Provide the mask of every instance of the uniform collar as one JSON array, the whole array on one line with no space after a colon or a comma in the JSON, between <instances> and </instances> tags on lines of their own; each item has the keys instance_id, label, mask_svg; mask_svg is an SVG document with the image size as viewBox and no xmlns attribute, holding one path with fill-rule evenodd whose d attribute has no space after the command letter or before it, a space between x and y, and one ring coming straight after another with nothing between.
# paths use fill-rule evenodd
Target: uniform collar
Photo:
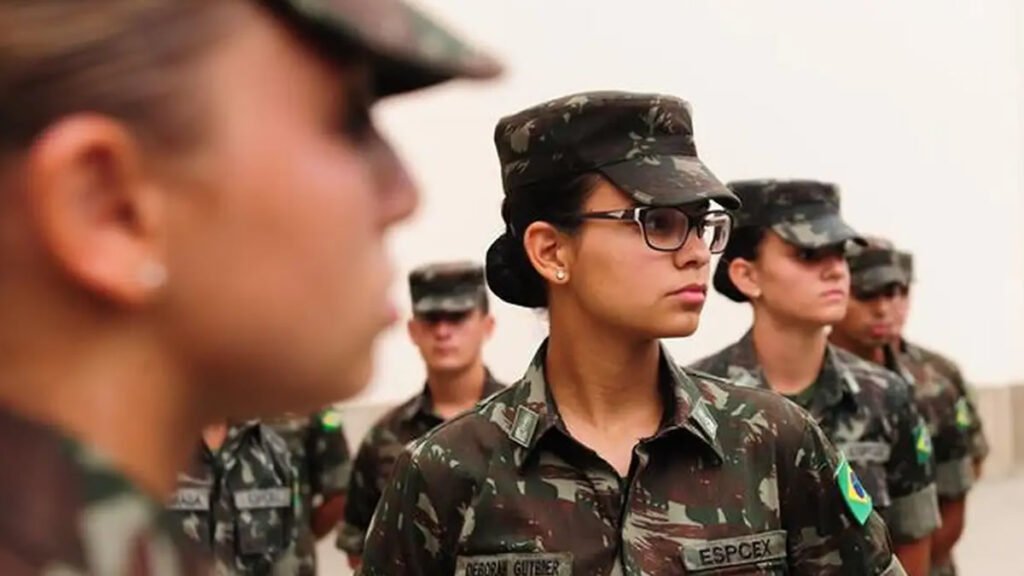
<instances>
[{"instance_id":1,"label":"uniform collar","mask_svg":"<svg viewBox=\"0 0 1024 576\"><path fill-rule=\"evenodd\" d=\"M512 441L522 449L523 453L519 461L520 465L526 461L543 438L554 430L570 437L550 392L545 373L545 363L548 343L546 340L535 355L522 379L509 393L508 401L503 410L498 410L494 417ZM660 361L661 384L670 396L671 405L667 407L663 422L656 437L678 432L683 432L695 437L714 451L720 460L725 457L717 436L719 420L693 379L673 361L666 349L662 345Z\"/></svg>"},{"instance_id":2,"label":"uniform collar","mask_svg":"<svg viewBox=\"0 0 1024 576\"><path fill-rule=\"evenodd\" d=\"M831 343L827 343L822 367L812 386L816 390L811 405L813 411L830 409L845 401L855 404L860 388L854 376L845 362L841 359L841 354ZM754 386L766 389L771 389L758 362L751 329L741 339L724 351L728 359L727 377L742 385Z\"/></svg>"},{"instance_id":3,"label":"uniform collar","mask_svg":"<svg viewBox=\"0 0 1024 576\"><path fill-rule=\"evenodd\" d=\"M410 421L419 418L427 418L435 420L443 420L435 413L429 387L425 382L422 392L414 397L410 401L402 412L403 420ZM485 377L480 399L481 400L485 399L504 388L493 376L489 369L485 368Z\"/></svg>"}]
</instances>

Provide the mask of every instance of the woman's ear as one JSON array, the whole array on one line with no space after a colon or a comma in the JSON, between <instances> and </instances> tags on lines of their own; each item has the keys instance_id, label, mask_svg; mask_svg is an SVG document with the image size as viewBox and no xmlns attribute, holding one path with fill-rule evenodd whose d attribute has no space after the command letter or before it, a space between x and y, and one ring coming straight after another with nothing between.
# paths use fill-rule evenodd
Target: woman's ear
<instances>
[{"instance_id":1,"label":"woman's ear","mask_svg":"<svg viewBox=\"0 0 1024 576\"><path fill-rule=\"evenodd\" d=\"M731 281L741 293L751 300L755 300L761 296L761 290L758 273L754 265L751 261L741 258L734 258L729 262L728 271L729 277Z\"/></svg>"},{"instance_id":2,"label":"woman's ear","mask_svg":"<svg viewBox=\"0 0 1024 576\"><path fill-rule=\"evenodd\" d=\"M525 230L523 243L526 254L535 270L550 284L563 284L568 281L569 271L569 258L566 252L565 235L550 223L538 221L533 223Z\"/></svg>"}]
</instances>

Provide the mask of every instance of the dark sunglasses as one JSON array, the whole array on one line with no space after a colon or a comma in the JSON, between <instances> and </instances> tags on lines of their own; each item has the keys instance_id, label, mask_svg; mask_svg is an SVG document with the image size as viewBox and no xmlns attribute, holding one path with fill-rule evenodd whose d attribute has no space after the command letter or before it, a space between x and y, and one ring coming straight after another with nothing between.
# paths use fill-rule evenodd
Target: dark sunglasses
<instances>
[{"instance_id":1,"label":"dark sunglasses","mask_svg":"<svg viewBox=\"0 0 1024 576\"><path fill-rule=\"evenodd\" d=\"M430 325L436 325L441 323L456 324L460 324L466 320L471 314L472 310L458 312L444 311L422 313L415 315L416 319Z\"/></svg>"}]
</instances>

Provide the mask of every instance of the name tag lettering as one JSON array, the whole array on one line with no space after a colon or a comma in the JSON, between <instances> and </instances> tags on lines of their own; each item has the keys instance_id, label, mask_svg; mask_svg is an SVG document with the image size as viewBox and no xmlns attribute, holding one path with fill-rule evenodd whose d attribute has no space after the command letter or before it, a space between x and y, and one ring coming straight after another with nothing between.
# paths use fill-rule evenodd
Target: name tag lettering
<instances>
[{"instance_id":1,"label":"name tag lettering","mask_svg":"<svg viewBox=\"0 0 1024 576\"><path fill-rule=\"evenodd\" d=\"M846 457L850 462L871 463L885 463L889 461L891 452L891 446L882 442L850 442L836 445L839 449Z\"/></svg>"},{"instance_id":2,"label":"name tag lettering","mask_svg":"<svg viewBox=\"0 0 1024 576\"><path fill-rule=\"evenodd\" d=\"M696 572L750 564L773 562L786 559L786 533L782 530L753 535L708 541L690 541L683 547L683 561L687 570Z\"/></svg>"},{"instance_id":3,"label":"name tag lettering","mask_svg":"<svg viewBox=\"0 0 1024 576\"><path fill-rule=\"evenodd\" d=\"M292 493L289 488L275 488L273 489L257 489L241 491L234 494L234 500L236 507L240 510L267 509L274 508L282 508L291 506Z\"/></svg>"},{"instance_id":4,"label":"name tag lettering","mask_svg":"<svg viewBox=\"0 0 1024 576\"><path fill-rule=\"evenodd\" d=\"M209 490L200 488L179 488L172 497L168 504L169 510L186 511L208 511L210 508L210 503Z\"/></svg>"},{"instance_id":5,"label":"name tag lettering","mask_svg":"<svg viewBox=\"0 0 1024 576\"><path fill-rule=\"evenodd\" d=\"M458 557L455 576L572 576L572 555L567 553L525 553L523 554L505 554L485 556Z\"/></svg>"}]
</instances>

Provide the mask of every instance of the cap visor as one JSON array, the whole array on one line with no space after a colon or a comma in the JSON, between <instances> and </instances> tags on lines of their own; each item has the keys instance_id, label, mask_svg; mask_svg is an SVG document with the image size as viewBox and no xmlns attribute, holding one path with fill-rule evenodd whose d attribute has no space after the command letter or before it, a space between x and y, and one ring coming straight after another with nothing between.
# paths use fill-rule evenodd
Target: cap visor
<instances>
[{"instance_id":1,"label":"cap visor","mask_svg":"<svg viewBox=\"0 0 1024 576\"><path fill-rule=\"evenodd\" d=\"M854 272L851 279L852 286L859 292L868 293L876 292L894 284L902 286L906 286L906 279L902 272L896 268L887 266L880 266Z\"/></svg>"},{"instance_id":2,"label":"cap visor","mask_svg":"<svg viewBox=\"0 0 1024 576\"><path fill-rule=\"evenodd\" d=\"M599 167L601 173L640 204L656 206L670 206L713 200L730 210L740 207L740 201L698 158L690 156L648 156Z\"/></svg>"},{"instance_id":3,"label":"cap visor","mask_svg":"<svg viewBox=\"0 0 1024 576\"><path fill-rule=\"evenodd\" d=\"M787 243L803 248L815 249L851 241L855 242L861 245L866 245L866 241L837 214L828 214L802 221L777 223L770 227Z\"/></svg>"},{"instance_id":4,"label":"cap visor","mask_svg":"<svg viewBox=\"0 0 1024 576\"><path fill-rule=\"evenodd\" d=\"M479 298L474 296L452 298L454 297L439 298L432 297L424 298L414 304L413 311L416 314L423 314L435 312L464 312L469 311L475 308L479 305Z\"/></svg>"},{"instance_id":5,"label":"cap visor","mask_svg":"<svg viewBox=\"0 0 1024 576\"><path fill-rule=\"evenodd\" d=\"M425 88L455 78L487 79L500 75L502 68L498 61L465 42L448 29L418 9L401 0L333 0L329 2L303 2L299 0L275 0L264 3L300 29L307 38L327 50L328 55L359 50L365 51L373 65L377 96L383 97Z\"/></svg>"}]
</instances>

